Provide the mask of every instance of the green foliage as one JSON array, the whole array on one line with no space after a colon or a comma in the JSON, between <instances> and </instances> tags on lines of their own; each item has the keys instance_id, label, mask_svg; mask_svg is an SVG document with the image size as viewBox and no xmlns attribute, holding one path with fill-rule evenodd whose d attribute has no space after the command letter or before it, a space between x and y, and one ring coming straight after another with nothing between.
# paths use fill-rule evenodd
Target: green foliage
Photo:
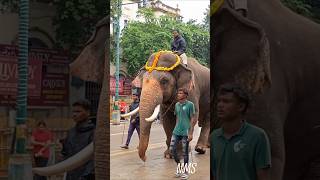
<instances>
[{"instance_id":1,"label":"green foliage","mask_svg":"<svg viewBox=\"0 0 320 180\"><path fill-rule=\"evenodd\" d=\"M121 4L122 4L122 0L111 0L110 3L110 16L112 20L116 20L115 19L119 10L119 13L121 13L121 9L118 8L118 5Z\"/></svg>"},{"instance_id":2,"label":"green foliage","mask_svg":"<svg viewBox=\"0 0 320 180\"><path fill-rule=\"evenodd\" d=\"M106 15L109 4L106 4L110 1L100 0L62 0L54 2L57 9L57 12L53 22L55 26L56 33L57 47L65 47L71 54L75 54L79 52L91 35L95 27L95 24Z\"/></svg>"},{"instance_id":3,"label":"green foliage","mask_svg":"<svg viewBox=\"0 0 320 180\"><path fill-rule=\"evenodd\" d=\"M13 12L18 12L19 10L19 0L1 0L0 3L0 13L3 13L8 11Z\"/></svg>"},{"instance_id":4,"label":"green foliage","mask_svg":"<svg viewBox=\"0 0 320 180\"><path fill-rule=\"evenodd\" d=\"M311 7L309 4L307 4L306 0L282 0L285 5L297 13L307 17L311 17L312 16Z\"/></svg>"},{"instance_id":5,"label":"green foliage","mask_svg":"<svg viewBox=\"0 0 320 180\"><path fill-rule=\"evenodd\" d=\"M282 0L283 3L289 8L295 12L311 19L319 23L320 23L320 4L318 0Z\"/></svg>"},{"instance_id":6,"label":"green foliage","mask_svg":"<svg viewBox=\"0 0 320 180\"><path fill-rule=\"evenodd\" d=\"M203 27L207 30L209 31L210 29L210 15L209 10L210 12L210 5L206 10L206 12L204 14L205 16L203 20Z\"/></svg>"},{"instance_id":7,"label":"green foliage","mask_svg":"<svg viewBox=\"0 0 320 180\"><path fill-rule=\"evenodd\" d=\"M129 22L127 26L123 29L122 34L121 42L123 61L128 64L128 74L134 75L146 62L148 58L151 54L160 50L171 50L172 34L172 29L179 29L181 32L187 43L187 56L194 57L201 63L205 65L209 65L209 31L203 28L202 25L198 25L191 21L184 23L169 16L163 16L157 19L154 16L149 9L142 9L139 13L146 18L145 22L139 22L137 21Z\"/></svg>"},{"instance_id":8,"label":"green foliage","mask_svg":"<svg viewBox=\"0 0 320 180\"><path fill-rule=\"evenodd\" d=\"M53 24L55 28L56 36L56 48L64 48L74 55L78 53L91 35L94 29L97 22L108 14L107 10L109 6L109 1L101 0L43 0L40 2L47 3L53 3L56 8L56 14L53 20ZM8 11L17 13L18 11L19 0L0 0L0 11L4 12ZM29 2L32 3L32 1Z\"/></svg>"}]
</instances>

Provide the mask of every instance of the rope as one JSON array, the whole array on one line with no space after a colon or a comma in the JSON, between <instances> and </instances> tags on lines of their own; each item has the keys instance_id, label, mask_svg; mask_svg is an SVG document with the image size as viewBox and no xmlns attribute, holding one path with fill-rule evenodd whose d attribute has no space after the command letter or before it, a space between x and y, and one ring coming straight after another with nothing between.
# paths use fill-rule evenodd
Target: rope
<instances>
[{"instance_id":1,"label":"rope","mask_svg":"<svg viewBox=\"0 0 320 180\"><path fill-rule=\"evenodd\" d=\"M124 123L122 136L122 143L121 144L123 145L124 132L125 128L125 123Z\"/></svg>"},{"instance_id":2,"label":"rope","mask_svg":"<svg viewBox=\"0 0 320 180\"><path fill-rule=\"evenodd\" d=\"M191 159L191 163L195 162L193 160L192 147L190 143L190 147Z\"/></svg>"},{"instance_id":3,"label":"rope","mask_svg":"<svg viewBox=\"0 0 320 180\"><path fill-rule=\"evenodd\" d=\"M165 113L161 114L161 117L163 117L168 111L171 107L174 102L174 99L172 102L166 110Z\"/></svg>"}]
</instances>

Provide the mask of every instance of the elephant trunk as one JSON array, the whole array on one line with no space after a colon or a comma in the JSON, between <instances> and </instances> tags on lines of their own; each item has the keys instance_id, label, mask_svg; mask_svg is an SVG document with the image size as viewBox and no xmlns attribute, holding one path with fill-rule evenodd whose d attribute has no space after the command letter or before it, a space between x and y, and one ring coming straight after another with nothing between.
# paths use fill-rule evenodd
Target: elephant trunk
<instances>
[{"instance_id":1,"label":"elephant trunk","mask_svg":"<svg viewBox=\"0 0 320 180\"><path fill-rule=\"evenodd\" d=\"M93 143L91 143L79 152L73 156L65 160L54 165L49 166L45 167L40 167L34 168L32 169L33 173L44 176L48 176L55 175L65 172L70 171L82 165L92 158L92 157L94 153L94 147Z\"/></svg>"},{"instance_id":2,"label":"elephant trunk","mask_svg":"<svg viewBox=\"0 0 320 180\"><path fill-rule=\"evenodd\" d=\"M152 122L145 121L147 117L148 119L153 113L156 106L162 103L163 97L162 90L161 90L159 82L157 80L150 78L152 79L144 79L143 82L143 86L141 94L140 105L139 104L140 124L140 132L139 151L139 155L142 160L145 161L146 159L145 153L147 149L149 140L151 126Z\"/></svg>"}]
</instances>

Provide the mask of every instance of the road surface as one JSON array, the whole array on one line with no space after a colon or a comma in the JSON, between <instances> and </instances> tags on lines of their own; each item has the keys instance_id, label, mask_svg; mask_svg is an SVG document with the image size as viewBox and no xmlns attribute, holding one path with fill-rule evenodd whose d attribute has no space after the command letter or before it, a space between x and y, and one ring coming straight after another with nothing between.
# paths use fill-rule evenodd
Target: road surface
<instances>
[{"instance_id":1,"label":"road surface","mask_svg":"<svg viewBox=\"0 0 320 180\"><path fill-rule=\"evenodd\" d=\"M172 159L164 159L163 153L166 149L166 143L165 145L166 137L162 125L154 123L152 125L150 139L148 149L146 153L147 157L147 161L144 163L139 157L137 147L139 142L136 130L133 135L128 149L124 149L120 148L122 142L125 143L127 135L128 126L128 122L118 125L110 125L110 133L111 131L110 140L110 157L111 161L110 168L111 180L149 180L153 179L158 180L171 180L178 179L173 175L176 171L176 162ZM196 125L194 137L191 143L192 152L189 155L189 161L197 164L195 173L190 175L189 180L210 180L210 158L209 149L207 149L206 154L200 155L194 151L194 148L200 132L200 128Z\"/></svg>"}]
</instances>

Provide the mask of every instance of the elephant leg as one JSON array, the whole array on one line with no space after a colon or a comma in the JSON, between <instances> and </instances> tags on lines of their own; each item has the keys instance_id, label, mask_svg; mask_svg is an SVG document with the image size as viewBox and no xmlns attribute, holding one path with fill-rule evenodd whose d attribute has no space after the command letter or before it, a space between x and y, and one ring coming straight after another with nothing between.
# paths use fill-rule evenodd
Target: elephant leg
<instances>
[{"instance_id":1,"label":"elephant leg","mask_svg":"<svg viewBox=\"0 0 320 180\"><path fill-rule=\"evenodd\" d=\"M285 164L285 143L284 139L283 130L281 130L281 125L277 123L272 124L274 125L269 126L269 128L262 128L266 130L267 130L269 137L269 141L271 145L271 170L270 175L271 173L271 178L269 179L276 180L283 180L283 175ZM276 128L276 131L272 131L275 130ZM262 127L264 126L259 126ZM271 132L270 130L271 128Z\"/></svg>"},{"instance_id":2,"label":"elephant leg","mask_svg":"<svg viewBox=\"0 0 320 180\"><path fill-rule=\"evenodd\" d=\"M167 158L171 158L173 157L170 151L169 152L170 143L172 135L172 133L176 123L175 123L176 121L173 112L168 111L165 115L166 116L162 117L163 123L163 127L165 131L167 137L166 141L167 149L164 153L164 157ZM166 111L162 111L160 112L164 112Z\"/></svg>"},{"instance_id":3,"label":"elephant leg","mask_svg":"<svg viewBox=\"0 0 320 180\"><path fill-rule=\"evenodd\" d=\"M274 180L283 180L282 177L284 171L285 159L285 155L284 148L285 150L283 138L280 138L283 139L279 141L283 141L277 144L272 147L271 146L271 151L275 152L272 154L271 161L272 164L271 169L271 179ZM277 150L279 153L273 151L273 149L279 149Z\"/></svg>"},{"instance_id":4,"label":"elephant leg","mask_svg":"<svg viewBox=\"0 0 320 180\"><path fill-rule=\"evenodd\" d=\"M210 117L209 112L205 117L205 124L203 125L202 126L199 138L197 144L195 148L195 152L196 151L200 154L204 154L206 151L207 146L208 148L209 142L210 125Z\"/></svg>"}]
</instances>

